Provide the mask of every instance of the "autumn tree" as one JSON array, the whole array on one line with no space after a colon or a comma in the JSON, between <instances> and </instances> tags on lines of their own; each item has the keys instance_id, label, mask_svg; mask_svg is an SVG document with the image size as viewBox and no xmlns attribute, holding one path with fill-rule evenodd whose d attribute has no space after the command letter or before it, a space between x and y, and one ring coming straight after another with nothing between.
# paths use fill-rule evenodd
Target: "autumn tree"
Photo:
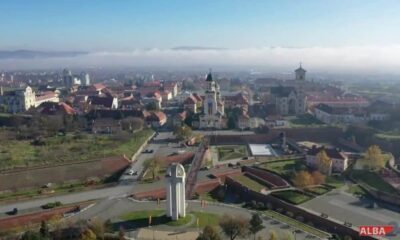
<instances>
[{"instance_id":1,"label":"autumn tree","mask_svg":"<svg viewBox=\"0 0 400 240\"><path fill-rule=\"evenodd\" d=\"M235 217L228 215L224 215L221 219L219 223L219 225L224 233L228 236L230 240L233 240L238 237L244 238L248 236L249 234L249 221L248 219L244 219L241 217Z\"/></svg>"},{"instance_id":2,"label":"autumn tree","mask_svg":"<svg viewBox=\"0 0 400 240\"><path fill-rule=\"evenodd\" d=\"M81 233L80 238L80 240L96 240L97 238L96 234L90 229L89 228L85 228Z\"/></svg>"},{"instance_id":3,"label":"autumn tree","mask_svg":"<svg viewBox=\"0 0 400 240\"><path fill-rule=\"evenodd\" d=\"M278 240L278 236L276 232L272 230L269 231L269 236L268 240Z\"/></svg>"},{"instance_id":4,"label":"autumn tree","mask_svg":"<svg viewBox=\"0 0 400 240\"><path fill-rule=\"evenodd\" d=\"M180 141L189 139L192 135L192 130L189 126L185 125L184 125L180 127L176 127L173 132L175 136L176 136L179 141L180 139Z\"/></svg>"},{"instance_id":5,"label":"autumn tree","mask_svg":"<svg viewBox=\"0 0 400 240\"><path fill-rule=\"evenodd\" d=\"M252 216L252 217L249 222L250 226L249 231L254 235L254 239L256 239L256 234L264 228L262 219L258 213L254 213Z\"/></svg>"},{"instance_id":6,"label":"autumn tree","mask_svg":"<svg viewBox=\"0 0 400 240\"><path fill-rule=\"evenodd\" d=\"M316 161L319 171L324 174L330 175L331 171L332 161L326 153L326 151L325 150L321 150L316 156Z\"/></svg>"},{"instance_id":7,"label":"autumn tree","mask_svg":"<svg viewBox=\"0 0 400 240\"><path fill-rule=\"evenodd\" d=\"M297 173L296 173L294 178L293 181L295 186L298 187L303 188L314 184L314 181L312 176L309 172L305 171L301 171Z\"/></svg>"},{"instance_id":8,"label":"autumn tree","mask_svg":"<svg viewBox=\"0 0 400 240\"><path fill-rule=\"evenodd\" d=\"M121 126L124 131L133 131L142 129L144 127L144 123L143 119L135 117L129 117L122 120L121 121Z\"/></svg>"},{"instance_id":9,"label":"autumn tree","mask_svg":"<svg viewBox=\"0 0 400 240\"><path fill-rule=\"evenodd\" d=\"M220 235L216 229L212 226L206 225L203 230L196 239L197 240L222 240L222 239Z\"/></svg>"},{"instance_id":10,"label":"autumn tree","mask_svg":"<svg viewBox=\"0 0 400 240\"><path fill-rule=\"evenodd\" d=\"M311 173L313 179L313 183L316 185L324 184L326 180L326 176L322 174L318 171L315 171Z\"/></svg>"},{"instance_id":11,"label":"autumn tree","mask_svg":"<svg viewBox=\"0 0 400 240\"><path fill-rule=\"evenodd\" d=\"M385 167L385 159L379 146L375 145L371 145L367 150L365 154L365 156L363 160L364 161L366 166L370 168L368 169L375 170L379 170Z\"/></svg>"},{"instance_id":12,"label":"autumn tree","mask_svg":"<svg viewBox=\"0 0 400 240\"><path fill-rule=\"evenodd\" d=\"M152 175L152 180L156 180L155 179L160 169L161 165L161 161L158 157L154 157L154 158L147 159L144 163L144 168L145 166L146 171L150 171Z\"/></svg>"}]
</instances>

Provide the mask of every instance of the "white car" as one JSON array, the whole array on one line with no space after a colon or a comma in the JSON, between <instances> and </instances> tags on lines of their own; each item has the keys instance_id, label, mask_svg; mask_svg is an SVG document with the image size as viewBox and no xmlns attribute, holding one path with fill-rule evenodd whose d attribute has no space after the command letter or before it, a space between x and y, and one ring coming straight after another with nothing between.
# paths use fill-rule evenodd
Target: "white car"
<instances>
[{"instance_id":1,"label":"white car","mask_svg":"<svg viewBox=\"0 0 400 240\"><path fill-rule=\"evenodd\" d=\"M137 175L137 171L135 171L132 169L130 169L127 173L127 174L132 176L133 175Z\"/></svg>"}]
</instances>

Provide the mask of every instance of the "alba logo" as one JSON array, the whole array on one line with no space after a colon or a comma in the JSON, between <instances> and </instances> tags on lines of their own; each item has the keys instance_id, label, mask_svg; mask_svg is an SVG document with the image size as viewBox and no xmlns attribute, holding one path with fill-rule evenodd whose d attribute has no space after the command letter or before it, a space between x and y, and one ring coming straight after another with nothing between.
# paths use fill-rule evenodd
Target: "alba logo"
<instances>
[{"instance_id":1,"label":"alba logo","mask_svg":"<svg viewBox=\"0 0 400 240\"><path fill-rule=\"evenodd\" d=\"M359 235L362 236L384 236L390 233L394 230L394 226L390 225L386 225L388 226L359 226Z\"/></svg>"}]
</instances>

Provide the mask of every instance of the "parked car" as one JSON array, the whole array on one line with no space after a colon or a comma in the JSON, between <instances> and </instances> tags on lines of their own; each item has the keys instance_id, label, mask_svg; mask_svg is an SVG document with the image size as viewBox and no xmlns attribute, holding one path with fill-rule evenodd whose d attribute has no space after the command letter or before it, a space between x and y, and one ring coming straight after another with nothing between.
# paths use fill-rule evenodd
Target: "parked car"
<instances>
[{"instance_id":1,"label":"parked car","mask_svg":"<svg viewBox=\"0 0 400 240\"><path fill-rule=\"evenodd\" d=\"M155 151L152 149L147 149L142 152L143 153L152 153Z\"/></svg>"},{"instance_id":2,"label":"parked car","mask_svg":"<svg viewBox=\"0 0 400 240\"><path fill-rule=\"evenodd\" d=\"M12 215L16 215L18 213L18 209L17 208L13 208L11 211L7 212L7 214Z\"/></svg>"}]
</instances>

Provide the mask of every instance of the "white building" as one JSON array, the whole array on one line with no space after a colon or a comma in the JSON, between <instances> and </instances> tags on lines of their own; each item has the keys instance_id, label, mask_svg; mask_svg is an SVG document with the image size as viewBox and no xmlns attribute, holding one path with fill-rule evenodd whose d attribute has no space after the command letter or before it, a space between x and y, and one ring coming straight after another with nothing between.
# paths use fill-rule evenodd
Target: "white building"
<instances>
[{"instance_id":1,"label":"white building","mask_svg":"<svg viewBox=\"0 0 400 240\"><path fill-rule=\"evenodd\" d=\"M328 157L332 160L331 167L331 172L336 173L341 173L347 169L348 165L348 155L338 149L332 148L319 147L313 146L313 148L312 148L307 151L306 158L306 163L308 166L317 168L318 166L317 158L316 155L322 151L325 151Z\"/></svg>"},{"instance_id":2,"label":"white building","mask_svg":"<svg viewBox=\"0 0 400 240\"><path fill-rule=\"evenodd\" d=\"M172 218L172 220L178 220L179 217L185 217L186 213L185 186L185 180L186 176L184 168L181 164L175 163L172 163L167 170L166 175L167 184L166 188L167 202L166 206L167 208L167 216Z\"/></svg>"},{"instance_id":3,"label":"white building","mask_svg":"<svg viewBox=\"0 0 400 240\"><path fill-rule=\"evenodd\" d=\"M29 110L31 107L35 107L36 98L35 93L32 89L32 88L28 86L24 89L4 92L1 89L0 100L0 104L2 104L6 106L8 112L12 113L23 112Z\"/></svg>"},{"instance_id":4,"label":"white building","mask_svg":"<svg viewBox=\"0 0 400 240\"><path fill-rule=\"evenodd\" d=\"M220 90L218 84L214 81L210 72L206 77L207 87L205 93L205 98L203 104L203 112L200 116L200 128L204 129L207 128L212 128L219 129L223 128L224 104L220 97Z\"/></svg>"},{"instance_id":5,"label":"white building","mask_svg":"<svg viewBox=\"0 0 400 240\"><path fill-rule=\"evenodd\" d=\"M362 123L366 123L369 121L381 121L388 120L390 117L389 113L371 112L366 108L360 107L355 108L347 107L339 107L331 106L324 104L318 104L314 109L314 114L317 119L327 124L341 124Z\"/></svg>"},{"instance_id":6,"label":"white building","mask_svg":"<svg viewBox=\"0 0 400 240\"><path fill-rule=\"evenodd\" d=\"M90 85L90 78L89 74L85 72L81 72L80 76L80 80L83 85L88 86Z\"/></svg>"}]
</instances>

